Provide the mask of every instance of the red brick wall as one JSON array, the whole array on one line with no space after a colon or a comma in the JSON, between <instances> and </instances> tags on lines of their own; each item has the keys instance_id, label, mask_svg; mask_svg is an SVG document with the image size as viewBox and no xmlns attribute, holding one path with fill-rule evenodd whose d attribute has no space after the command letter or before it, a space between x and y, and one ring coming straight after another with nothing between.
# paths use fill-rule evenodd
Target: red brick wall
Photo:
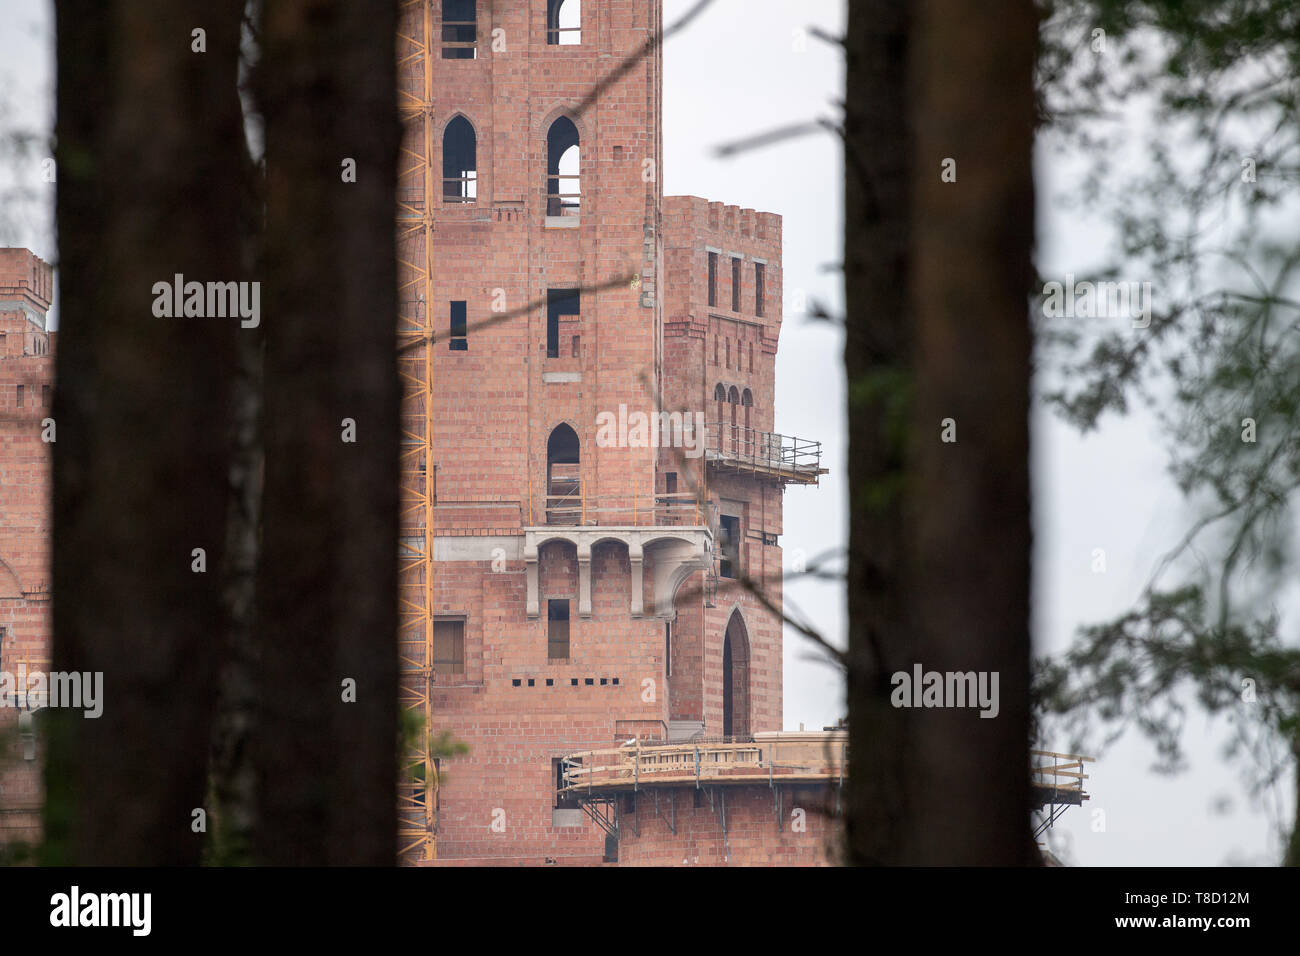
<instances>
[{"instance_id":1,"label":"red brick wall","mask_svg":"<svg viewBox=\"0 0 1300 956\"><path fill-rule=\"evenodd\" d=\"M623 866L831 866L837 859L840 830L833 817L835 795L832 786L784 790L779 827L774 792L766 787L730 787L714 787L712 803L707 791L690 788L661 788L656 809L654 792L647 789L623 799L635 801L635 815L624 812L620 819L619 864ZM723 808L726 821L725 837L722 824Z\"/></svg>"}]
</instances>

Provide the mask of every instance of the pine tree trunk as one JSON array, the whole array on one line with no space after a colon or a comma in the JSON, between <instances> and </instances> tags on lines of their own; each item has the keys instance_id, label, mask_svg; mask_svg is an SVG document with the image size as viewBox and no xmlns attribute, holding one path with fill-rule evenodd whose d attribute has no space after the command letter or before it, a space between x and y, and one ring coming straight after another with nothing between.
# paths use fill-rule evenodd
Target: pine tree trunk
<instances>
[{"instance_id":1,"label":"pine tree trunk","mask_svg":"<svg viewBox=\"0 0 1300 956\"><path fill-rule=\"evenodd\" d=\"M912 61L912 107L915 124L913 246L910 301L916 336L911 495L906 516L915 659L927 671L999 674L998 716L984 719L973 709L945 708L912 710L907 781L907 861L925 865L1000 865L1037 862L1029 827L1030 498L1029 465L1030 323L1028 313L1034 231L1032 152L1035 119L1033 81L1037 26L1032 0L924 0L917 4ZM956 442L941 442L941 421L954 421ZM941 163L955 159L956 182L943 182Z\"/></svg>"},{"instance_id":2,"label":"pine tree trunk","mask_svg":"<svg viewBox=\"0 0 1300 956\"><path fill-rule=\"evenodd\" d=\"M850 452L849 649L850 785L846 832L848 862L863 864L1001 864L1035 862L1028 821L1029 509L1028 467L1029 329L1027 309L1033 230L1033 188L1030 163L1034 120L1032 74L1037 27L1031 2L992 6L978 0L850 4L846 39L845 264ZM891 675L918 665L927 671L998 672L1000 713L993 719L980 718L976 709L910 709L891 706ZM955 419L958 442L940 442L941 420ZM957 160L957 182L941 182L942 160Z\"/></svg>"},{"instance_id":3,"label":"pine tree trunk","mask_svg":"<svg viewBox=\"0 0 1300 956\"><path fill-rule=\"evenodd\" d=\"M258 590L262 641L257 693L261 710L253 746L259 805L254 858L270 864L393 864L396 857L397 700L398 379L396 365L395 185L399 127L396 113L395 3L342 0L266 0L258 93L266 126L267 188L263 540ZM344 182L343 160L355 159L356 182ZM344 419L355 424L355 442L345 442Z\"/></svg>"},{"instance_id":4,"label":"pine tree trunk","mask_svg":"<svg viewBox=\"0 0 1300 956\"><path fill-rule=\"evenodd\" d=\"M223 627L220 582L227 494L227 404L238 319L155 315L155 282L244 280L236 197L241 191L242 120L236 89L240 0L60 0L57 4L57 210L60 319L53 461L53 670L103 673L102 716L89 720L77 709L49 713L45 862L87 864L190 864L198 862L204 835L194 829L194 810L204 808L216 654ZM194 29L203 29L204 52L195 52ZM203 549L204 570L197 570L195 549Z\"/></svg>"},{"instance_id":5,"label":"pine tree trunk","mask_svg":"<svg viewBox=\"0 0 1300 956\"><path fill-rule=\"evenodd\" d=\"M909 661L903 578L905 451L912 337L906 296L910 266L909 236L910 134L904 87L910 33L909 6L892 0L867 0L849 5L845 43L847 63L844 149L846 346L845 355L849 402L850 539L848 573L849 649L848 698L851 741L846 824L846 861L855 864L901 863L900 834L906 810L902 788L906 714L889 706L889 676Z\"/></svg>"}]
</instances>

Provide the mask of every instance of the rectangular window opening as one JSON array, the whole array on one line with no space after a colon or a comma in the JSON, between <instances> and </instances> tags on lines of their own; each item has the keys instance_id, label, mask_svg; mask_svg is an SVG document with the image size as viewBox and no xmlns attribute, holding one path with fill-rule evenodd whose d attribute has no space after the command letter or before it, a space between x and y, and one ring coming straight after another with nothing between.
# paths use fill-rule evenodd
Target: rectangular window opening
<instances>
[{"instance_id":1,"label":"rectangular window opening","mask_svg":"<svg viewBox=\"0 0 1300 956\"><path fill-rule=\"evenodd\" d=\"M548 660L567 660L570 650L570 617L569 599L548 599Z\"/></svg>"},{"instance_id":2,"label":"rectangular window opening","mask_svg":"<svg viewBox=\"0 0 1300 956\"><path fill-rule=\"evenodd\" d=\"M708 306L712 307L716 306L716 294L717 262L718 254L714 252L708 252L708 277L707 300Z\"/></svg>"},{"instance_id":3,"label":"rectangular window opening","mask_svg":"<svg viewBox=\"0 0 1300 956\"><path fill-rule=\"evenodd\" d=\"M552 771L555 784L555 792L554 809L576 809L580 807L575 795L563 792L565 786L564 777L564 758L552 758Z\"/></svg>"},{"instance_id":4,"label":"rectangular window opening","mask_svg":"<svg viewBox=\"0 0 1300 956\"><path fill-rule=\"evenodd\" d=\"M580 315L580 290L571 289L547 289L547 358L558 358L561 353L562 326L571 324L567 322L562 322L562 318L574 319ZM578 335L571 332L572 340L572 353L576 358L579 348Z\"/></svg>"},{"instance_id":5,"label":"rectangular window opening","mask_svg":"<svg viewBox=\"0 0 1300 956\"><path fill-rule=\"evenodd\" d=\"M475 59L477 26L476 21L476 0L442 0L442 59Z\"/></svg>"},{"instance_id":6,"label":"rectangular window opening","mask_svg":"<svg viewBox=\"0 0 1300 956\"><path fill-rule=\"evenodd\" d=\"M755 315L758 317L764 317L765 264L761 263L755 263Z\"/></svg>"},{"instance_id":7,"label":"rectangular window opening","mask_svg":"<svg viewBox=\"0 0 1300 956\"><path fill-rule=\"evenodd\" d=\"M737 312L741 311L741 276L742 260L733 256L732 261L732 311Z\"/></svg>"},{"instance_id":8,"label":"rectangular window opening","mask_svg":"<svg viewBox=\"0 0 1300 956\"><path fill-rule=\"evenodd\" d=\"M453 351L464 351L468 349L467 338L467 302L458 300L450 302L450 329L449 348Z\"/></svg>"},{"instance_id":9,"label":"rectangular window opening","mask_svg":"<svg viewBox=\"0 0 1300 956\"><path fill-rule=\"evenodd\" d=\"M465 671L464 619L434 620L434 667L438 675L450 674L463 675Z\"/></svg>"},{"instance_id":10,"label":"rectangular window opening","mask_svg":"<svg viewBox=\"0 0 1300 956\"><path fill-rule=\"evenodd\" d=\"M719 530L719 577L734 578L738 576L740 569L740 517L729 515L721 515Z\"/></svg>"}]
</instances>

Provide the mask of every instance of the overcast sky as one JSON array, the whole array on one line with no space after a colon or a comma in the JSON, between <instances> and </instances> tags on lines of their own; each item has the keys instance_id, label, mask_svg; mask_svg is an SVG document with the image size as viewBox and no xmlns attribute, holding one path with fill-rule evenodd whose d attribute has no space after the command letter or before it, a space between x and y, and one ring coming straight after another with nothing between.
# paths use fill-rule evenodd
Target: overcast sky
<instances>
[{"instance_id":1,"label":"overcast sky","mask_svg":"<svg viewBox=\"0 0 1300 956\"><path fill-rule=\"evenodd\" d=\"M819 488L790 488L785 497L786 564L797 548L811 558L845 547L845 423L841 333L793 311L796 293L839 311L843 303L839 274L826 268L841 259L841 159L838 141L828 134L814 135L725 160L712 156L714 146L758 131L837 112L832 102L842 95L843 60L835 48L804 33L809 25L841 33L845 8L841 0L720 0L665 47L664 194L690 194L779 214L784 218L785 317L777 363L777 431L823 442L823 464L831 470ZM1189 513L1166 474L1164 448L1150 415L1140 408L1124 420L1111 418L1087 440L1041 411L1034 420L1035 652L1060 651L1079 625L1104 619L1131 606L1159 557L1188 525ZM1090 803L1067 812L1052 840L1069 862L1085 865L1208 865L1276 862L1277 848L1270 818L1248 795L1236 766L1223 764L1218 750L1226 730L1195 715L1186 730L1191 771L1168 779L1150 772L1154 751L1142 738L1125 739L1090 767ZM52 4L46 0L0 0L0 132L47 129L52 110ZM1077 168L1043 149L1037 164L1040 272L1047 276L1086 270L1109 238L1103 224L1061 209L1057 200L1070 190ZM819 728L844 715L843 685L834 669L816 660L805 640L792 631L785 636L785 729ZM0 244L23 245L52 261L55 252L48 208L13 203L10 188L42 189L38 163L16 167L6 158L0 165ZM832 641L843 644L845 618L843 586L801 581L787 584L787 606L794 604ZM664 23L675 21L695 0L665 0ZM1091 573L1091 554L1098 546L1107 549L1107 574ZM1276 813L1290 819L1284 786ZM1105 811L1105 831L1094 832L1096 810Z\"/></svg>"}]
</instances>

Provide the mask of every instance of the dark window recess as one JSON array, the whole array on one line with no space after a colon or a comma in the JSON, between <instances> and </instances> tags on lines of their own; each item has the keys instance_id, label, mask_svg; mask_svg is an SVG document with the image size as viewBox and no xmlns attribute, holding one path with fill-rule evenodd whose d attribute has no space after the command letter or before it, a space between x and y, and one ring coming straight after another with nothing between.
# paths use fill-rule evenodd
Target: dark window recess
<instances>
[{"instance_id":1,"label":"dark window recess","mask_svg":"<svg viewBox=\"0 0 1300 956\"><path fill-rule=\"evenodd\" d=\"M575 686L574 687L578 686L578 679L576 678L571 678L571 686Z\"/></svg>"},{"instance_id":2,"label":"dark window recess","mask_svg":"<svg viewBox=\"0 0 1300 956\"><path fill-rule=\"evenodd\" d=\"M569 599L549 599L548 604L548 660L568 659L570 647L569 612Z\"/></svg>"},{"instance_id":3,"label":"dark window recess","mask_svg":"<svg viewBox=\"0 0 1300 956\"><path fill-rule=\"evenodd\" d=\"M546 678L546 686L550 687L554 685L554 679L550 678Z\"/></svg>"},{"instance_id":4,"label":"dark window recess","mask_svg":"<svg viewBox=\"0 0 1300 956\"><path fill-rule=\"evenodd\" d=\"M464 627L464 620L434 620L434 667L437 674L463 674L465 670Z\"/></svg>"},{"instance_id":5,"label":"dark window recess","mask_svg":"<svg viewBox=\"0 0 1300 956\"><path fill-rule=\"evenodd\" d=\"M739 312L741 308L741 277L742 261L740 258L732 257L732 311Z\"/></svg>"},{"instance_id":6,"label":"dark window recess","mask_svg":"<svg viewBox=\"0 0 1300 956\"><path fill-rule=\"evenodd\" d=\"M719 364L719 344L720 340L719 336L715 333L714 338L713 365L716 366Z\"/></svg>"},{"instance_id":7,"label":"dark window recess","mask_svg":"<svg viewBox=\"0 0 1300 956\"><path fill-rule=\"evenodd\" d=\"M725 344L725 367L729 369L731 368L731 342L728 337Z\"/></svg>"},{"instance_id":8,"label":"dark window recess","mask_svg":"<svg viewBox=\"0 0 1300 956\"><path fill-rule=\"evenodd\" d=\"M451 301L450 306L450 328L449 349L455 351L462 351L467 350L467 303L463 301Z\"/></svg>"},{"instance_id":9,"label":"dark window recess","mask_svg":"<svg viewBox=\"0 0 1300 956\"><path fill-rule=\"evenodd\" d=\"M665 475L665 492L669 494L676 493L677 491L677 472L667 472Z\"/></svg>"},{"instance_id":10,"label":"dark window recess","mask_svg":"<svg viewBox=\"0 0 1300 956\"><path fill-rule=\"evenodd\" d=\"M561 317L580 316L580 291L576 289L547 289L547 358L558 358L560 354L560 333ZM573 354L577 354L578 346L574 335Z\"/></svg>"},{"instance_id":11,"label":"dark window recess","mask_svg":"<svg viewBox=\"0 0 1300 956\"><path fill-rule=\"evenodd\" d=\"M736 578L739 572L740 522L739 517L723 514L720 518L719 537L719 576L729 578Z\"/></svg>"},{"instance_id":12,"label":"dark window recess","mask_svg":"<svg viewBox=\"0 0 1300 956\"><path fill-rule=\"evenodd\" d=\"M21 408L24 407L24 399L25 389L23 385L16 385L16 395L17 407Z\"/></svg>"},{"instance_id":13,"label":"dark window recess","mask_svg":"<svg viewBox=\"0 0 1300 956\"><path fill-rule=\"evenodd\" d=\"M753 373L754 367L754 355L755 353L753 341L749 345L749 371Z\"/></svg>"},{"instance_id":14,"label":"dark window recess","mask_svg":"<svg viewBox=\"0 0 1300 956\"><path fill-rule=\"evenodd\" d=\"M755 263L755 315L758 317L764 317L765 275L765 265L762 263ZM752 358L751 360L751 370L752 368Z\"/></svg>"},{"instance_id":15,"label":"dark window recess","mask_svg":"<svg viewBox=\"0 0 1300 956\"><path fill-rule=\"evenodd\" d=\"M521 679L512 679L512 687L521 687Z\"/></svg>"},{"instance_id":16,"label":"dark window recess","mask_svg":"<svg viewBox=\"0 0 1300 956\"><path fill-rule=\"evenodd\" d=\"M763 532L763 544L770 546L778 546L778 534L767 532Z\"/></svg>"},{"instance_id":17,"label":"dark window recess","mask_svg":"<svg viewBox=\"0 0 1300 956\"><path fill-rule=\"evenodd\" d=\"M616 677L612 681L613 685L618 686L620 682L620 679Z\"/></svg>"},{"instance_id":18,"label":"dark window recess","mask_svg":"<svg viewBox=\"0 0 1300 956\"><path fill-rule=\"evenodd\" d=\"M536 686L535 685L535 679L531 678L529 678L527 682L527 686L532 687Z\"/></svg>"},{"instance_id":19,"label":"dark window recess","mask_svg":"<svg viewBox=\"0 0 1300 956\"><path fill-rule=\"evenodd\" d=\"M476 59L476 0L442 0L442 58L451 59Z\"/></svg>"},{"instance_id":20,"label":"dark window recess","mask_svg":"<svg viewBox=\"0 0 1300 956\"><path fill-rule=\"evenodd\" d=\"M594 678L586 678L583 683L587 686L594 686Z\"/></svg>"},{"instance_id":21,"label":"dark window recess","mask_svg":"<svg viewBox=\"0 0 1300 956\"><path fill-rule=\"evenodd\" d=\"M708 279L707 304L711 307L716 306L716 294L717 262L718 254L713 252L708 252Z\"/></svg>"},{"instance_id":22,"label":"dark window recess","mask_svg":"<svg viewBox=\"0 0 1300 956\"><path fill-rule=\"evenodd\" d=\"M607 682L607 678L601 678L600 681L600 685L603 686L607 686L608 680Z\"/></svg>"}]
</instances>

